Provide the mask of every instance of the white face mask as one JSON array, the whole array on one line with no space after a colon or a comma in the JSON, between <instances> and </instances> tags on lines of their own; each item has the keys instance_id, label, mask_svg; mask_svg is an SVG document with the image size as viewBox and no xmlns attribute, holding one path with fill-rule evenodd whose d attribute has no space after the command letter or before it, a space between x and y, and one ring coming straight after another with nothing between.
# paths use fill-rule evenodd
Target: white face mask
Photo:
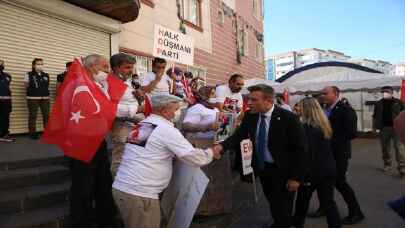
<instances>
[{"instance_id":1,"label":"white face mask","mask_svg":"<svg viewBox=\"0 0 405 228\"><path fill-rule=\"evenodd\" d=\"M95 75L94 76L95 81L99 82L104 81L107 79L108 74L103 71L100 71Z\"/></svg>"},{"instance_id":2,"label":"white face mask","mask_svg":"<svg viewBox=\"0 0 405 228\"><path fill-rule=\"evenodd\" d=\"M209 98L208 101L208 103L214 104L217 103L216 98Z\"/></svg>"},{"instance_id":3,"label":"white face mask","mask_svg":"<svg viewBox=\"0 0 405 228\"><path fill-rule=\"evenodd\" d=\"M172 120L173 123L176 123L180 121L181 114L181 110L180 109L178 110L174 113L174 116Z\"/></svg>"},{"instance_id":4,"label":"white face mask","mask_svg":"<svg viewBox=\"0 0 405 228\"><path fill-rule=\"evenodd\" d=\"M42 72L43 70L43 66L41 65L37 65L36 64L35 69L37 72Z\"/></svg>"},{"instance_id":5,"label":"white face mask","mask_svg":"<svg viewBox=\"0 0 405 228\"><path fill-rule=\"evenodd\" d=\"M392 98L392 94L387 92L383 92L383 98L386 99L391 99Z\"/></svg>"}]
</instances>

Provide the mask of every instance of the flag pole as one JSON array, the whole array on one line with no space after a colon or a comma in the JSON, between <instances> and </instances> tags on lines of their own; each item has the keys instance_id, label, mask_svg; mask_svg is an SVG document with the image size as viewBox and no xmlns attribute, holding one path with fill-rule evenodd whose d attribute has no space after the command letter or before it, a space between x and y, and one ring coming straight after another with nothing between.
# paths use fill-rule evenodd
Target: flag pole
<instances>
[{"instance_id":1,"label":"flag pole","mask_svg":"<svg viewBox=\"0 0 405 228\"><path fill-rule=\"evenodd\" d=\"M252 181L254 194L255 203L258 204L258 200L257 189L256 182L255 173L253 169L252 174L252 179L253 183Z\"/></svg>"}]
</instances>

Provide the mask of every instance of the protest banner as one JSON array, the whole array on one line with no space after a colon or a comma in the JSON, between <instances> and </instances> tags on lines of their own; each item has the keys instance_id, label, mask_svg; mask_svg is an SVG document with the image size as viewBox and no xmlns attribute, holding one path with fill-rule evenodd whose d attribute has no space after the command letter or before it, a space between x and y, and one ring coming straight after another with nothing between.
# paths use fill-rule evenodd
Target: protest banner
<instances>
[{"instance_id":1,"label":"protest banner","mask_svg":"<svg viewBox=\"0 0 405 228\"><path fill-rule=\"evenodd\" d=\"M155 25L154 37L153 56L163 58L170 61L187 65L193 65L194 57L194 41L193 37L184 34L164 27L160 25Z\"/></svg>"},{"instance_id":2,"label":"protest banner","mask_svg":"<svg viewBox=\"0 0 405 228\"><path fill-rule=\"evenodd\" d=\"M258 203L258 198L256 184L256 180L255 176L254 171L251 165L252 161L253 151L253 145L251 140L250 139L246 139L241 141L240 145L241 155L242 161L243 175L247 175L251 174L252 176L252 184L255 202Z\"/></svg>"},{"instance_id":3,"label":"protest banner","mask_svg":"<svg viewBox=\"0 0 405 228\"><path fill-rule=\"evenodd\" d=\"M243 175L247 175L253 172L253 170L251 166L253 150L253 148L251 140L247 139L243 140L242 140L240 144L241 146L241 153L242 161Z\"/></svg>"},{"instance_id":4,"label":"protest banner","mask_svg":"<svg viewBox=\"0 0 405 228\"><path fill-rule=\"evenodd\" d=\"M209 182L209 180L199 167L193 167L179 161L175 161L173 169L173 173L171 181L164 193L161 202L161 206L164 220L166 220L166 228L188 228L191 224L194 215Z\"/></svg>"}]
</instances>

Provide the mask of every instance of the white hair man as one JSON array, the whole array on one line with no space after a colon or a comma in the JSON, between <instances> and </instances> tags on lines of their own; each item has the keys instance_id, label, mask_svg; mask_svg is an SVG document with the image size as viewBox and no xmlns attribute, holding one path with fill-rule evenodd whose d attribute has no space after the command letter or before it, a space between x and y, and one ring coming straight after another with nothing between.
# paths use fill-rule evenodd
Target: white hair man
<instances>
[{"instance_id":1,"label":"white hair man","mask_svg":"<svg viewBox=\"0 0 405 228\"><path fill-rule=\"evenodd\" d=\"M182 161L190 165L197 166L203 166L209 164L215 158L220 159L220 152L210 149L204 150L194 148L174 126L173 122L175 122L178 116L180 98L172 95L156 95L151 98L153 113L134 128L130 134L125 149L124 154L113 185L113 196L127 228L160 228L160 212L159 195L169 184L172 174L172 162L174 157L178 158Z\"/></svg>"}]
</instances>

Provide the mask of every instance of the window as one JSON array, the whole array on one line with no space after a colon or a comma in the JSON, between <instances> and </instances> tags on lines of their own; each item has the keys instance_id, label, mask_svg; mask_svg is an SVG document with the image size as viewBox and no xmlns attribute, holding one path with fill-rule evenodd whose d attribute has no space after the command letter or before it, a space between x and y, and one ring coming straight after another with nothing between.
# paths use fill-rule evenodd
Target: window
<instances>
[{"instance_id":1,"label":"window","mask_svg":"<svg viewBox=\"0 0 405 228\"><path fill-rule=\"evenodd\" d=\"M256 60L260 62L262 62L264 59L263 55L264 56L263 44L259 42L256 45Z\"/></svg>"},{"instance_id":2,"label":"window","mask_svg":"<svg viewBox=\"0 0 405 228\"><path fill-rule=\"evenodd\" d=\"M262 14L262 0L251 0L253 1L253 5L252 10L253 8L253 13L254 17L258 18L256 19L261 19L263 15Z\"/></svg>"},{"instance_id":3,"label":"window","mask_svg":"<svg viewBox=\"0 0 405 228\"><path fill-rule=\"evenodd\" d=\"M277 67L288 66L293 64L293 62L283 62L285 63L280 63L276 65Z\"/></svg>"},{"instance_id":4,"label":"window","mask_svg":"<svg viewBox=\"0 0 405 228\"><path fill-rule=\"evenodd\" d=\"M152 71L152 58L142 56L134 55L133 55L136 59L136 70L138 75L139 75Z\"/></svg>"},{"instance_id":5,"label":"window","mask_svg":"<svg viewBox=\"0 0 405 228\"><path fill-rule=\"evenodd\" d=\"M239 53L244 56L247 56L248 54L248 33L245 29L241 28L238 31L238 37Z\"/></svg>"},{"instance_id":6,"label":"window","mask_svg":"<svg viewBox=\"0 0 405 228\"><path fill-rule=\"evenodd\" d=\"M202 30L201 9L201 1L203 0L180 0L180 14L182 19L184 20L185 24L195 28L198 30Z\"/></svg>"},{"instance_id":7,"label":"window","mask_svg":"<svg viewBox=\"0 0 405 228\"><path fill-rule=\"evenodd\" d=\"M221 8L218 12L218 22L222 27L223 23L224 25L225 19L224 13L222 9Z\"/></svg>"},{"instance_id":8,"label":"window","mask_svg":"<svg viewBox=\"0 0 405 228\"><path fill-rule=\"evenodd\" d=\"M194 78L199 77L203 79L206 85L207 78L206 80L206 70L200 67L188 66L187 68L187 72L188 71L192 73Z\"/></svg>"}]
</instances>

